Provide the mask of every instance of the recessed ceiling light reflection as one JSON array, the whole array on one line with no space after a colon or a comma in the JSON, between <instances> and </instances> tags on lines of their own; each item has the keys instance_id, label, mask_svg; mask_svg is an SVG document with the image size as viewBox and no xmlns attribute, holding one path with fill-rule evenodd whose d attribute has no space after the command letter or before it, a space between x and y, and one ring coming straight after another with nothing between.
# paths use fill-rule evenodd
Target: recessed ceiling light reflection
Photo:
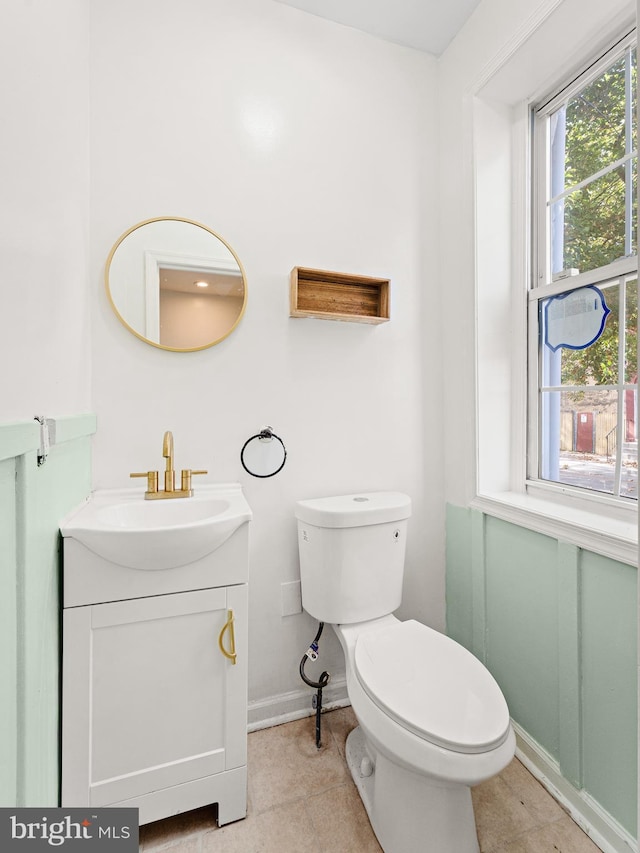
<instances>
[{"instance_id":1,"label":"recessed ceiling light reflection","mask_svg":"<svg viewBox=\"0 0 640 853\"><path fill-rule=\"evenodd\" d=\"M194 282L195 286L202 288L205 288L209 286L209 283L201 280L202 281L198 281Z\"/></svg>"}]
</instances>

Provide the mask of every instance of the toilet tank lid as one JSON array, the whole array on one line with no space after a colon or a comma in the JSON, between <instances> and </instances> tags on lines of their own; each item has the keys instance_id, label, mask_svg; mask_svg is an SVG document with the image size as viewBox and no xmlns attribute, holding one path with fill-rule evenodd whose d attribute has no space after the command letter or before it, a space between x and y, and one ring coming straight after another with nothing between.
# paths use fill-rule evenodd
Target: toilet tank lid
<instances>
[{"instance_id":1,"label":"toilet tank lid","mask_svg":"<svg viewBox=\"0 0 640 853\"><path fill-rule=\"evenodd\" d=\"M370 525L403 520L411 516L411 500L407 495L397 492L387 492L381 491L320 498L296 502L295 515L297 519L318 527L333 528L344 528Z\"/></svg>"}]
</instances>

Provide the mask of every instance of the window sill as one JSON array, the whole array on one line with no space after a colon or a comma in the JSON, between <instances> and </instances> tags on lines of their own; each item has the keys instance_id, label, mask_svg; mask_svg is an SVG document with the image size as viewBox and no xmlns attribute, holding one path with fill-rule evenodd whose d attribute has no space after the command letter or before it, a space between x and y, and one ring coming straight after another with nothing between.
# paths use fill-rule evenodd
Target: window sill
<instances>
[{"instance_id":1,"label":"window sill","mask_svg":"<svg viewBox=\"0 0 640 853\"><path fill-rule=\"evenodd\" d=\"M637 512L634 508L626 511L627 518L609 517L595 507L589 508L569 506L555 501L550 497L538 494L510 492L479 495L470 503L471 507L491 516L529 529L575 545L581 548L633 566L638 565L638 535Z\"/></svg>"}]
</instances>

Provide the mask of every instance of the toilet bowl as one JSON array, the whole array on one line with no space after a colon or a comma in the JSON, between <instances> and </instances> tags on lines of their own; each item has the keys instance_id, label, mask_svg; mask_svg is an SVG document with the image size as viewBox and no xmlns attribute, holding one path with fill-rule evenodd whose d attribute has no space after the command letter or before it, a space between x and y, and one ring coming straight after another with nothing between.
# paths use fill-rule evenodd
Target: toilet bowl
<instances>
[{"instance_id":1,"label":"toilet bowl","mask_svg":"<svg viewBox=\"0 0 640 853\"><path fill-rule=\"evenodd\" d=\"M505 700L497 684L478 660L453 641L417 622L400 622L391 615L363 624L333 626L345 653L348 695L360 727L348 736L347 761L374 830L385 853L477 853L478 847L470 787L498 774L514 756L515 740ZM404 658L394 658L398 646L406 649ZM443 666L429 667L434 660L442 662ZM389 654L382 650L389 643Z\"/></svg>"},{"instance_id":2,"label":"toilet bowl","mask_svg":"<svg viewBox=\"0 0 640 853\"><path fill-rule=\"evenodd\" d=\"M506 701L493 677L477 658L453 640L413 620L401 621L391 614L400 602L407 524L411 509L410 499L400 493L382 492L303 501L296 504L303 607L314 617L333 626L344 652L348 696L359 724L347 739L347 761L376 835L385 853L479 853L470 787L497 774L513 759L515 742Z\"/></svg>"}]
</instances>

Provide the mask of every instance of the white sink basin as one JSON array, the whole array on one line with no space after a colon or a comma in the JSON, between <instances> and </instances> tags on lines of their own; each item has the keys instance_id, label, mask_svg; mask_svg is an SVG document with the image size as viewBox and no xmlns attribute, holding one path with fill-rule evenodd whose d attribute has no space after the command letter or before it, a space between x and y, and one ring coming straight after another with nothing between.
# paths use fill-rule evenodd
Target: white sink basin
<instances>
[{"instance_id":1,"label":"white sink basin","mask_svg":"<svg viewBox=\"0 0 640 853\"><path fill-rule=\"evenodd\" d=\"M253 517L239 484L199 485L192 497L161 500L144 500L144 489L107 490L94 492L87 502L67 516L60 525L62 535L76 539L96 554L118 565L139 570L159 570L176 568L193 562L214 551L227 540L238 527Z\"/></svg>"}]
</instances>

